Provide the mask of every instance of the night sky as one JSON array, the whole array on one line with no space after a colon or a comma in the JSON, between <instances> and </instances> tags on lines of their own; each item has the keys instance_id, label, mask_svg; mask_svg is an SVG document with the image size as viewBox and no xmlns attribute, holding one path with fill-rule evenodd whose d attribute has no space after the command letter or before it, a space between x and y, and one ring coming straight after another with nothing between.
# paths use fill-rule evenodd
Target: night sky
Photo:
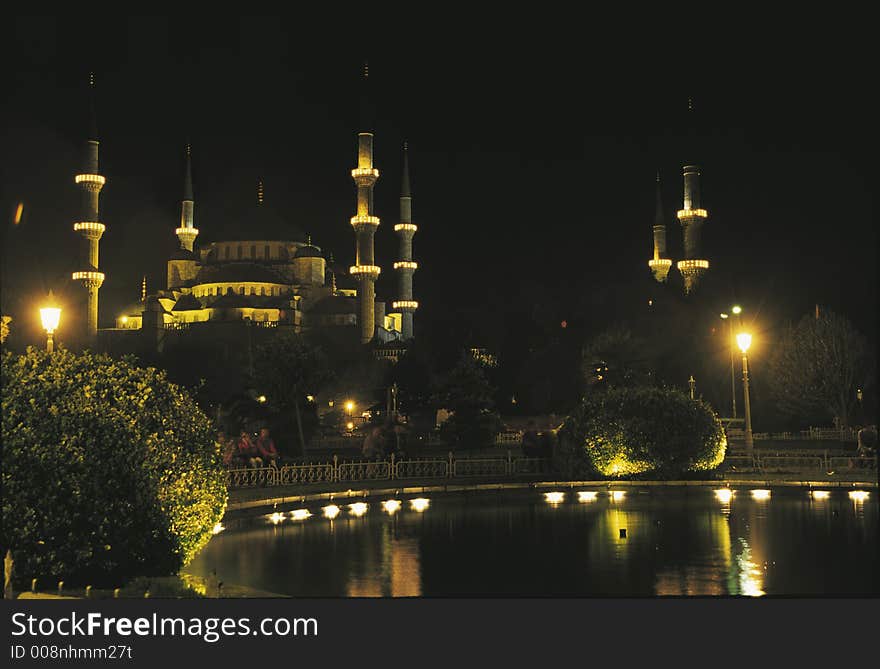
<instances>
[{"instance_id":1,"label":"night sky","mask_svg":"<svg viewBox=\"0 0 880 669\"><path fill-rule=\"evenodd\" d=\"M38 299L51 287L67 304L68 328L84 308L84 291L68 279L76 260L79 195L73 181L87 127L87 76L95 70L102 173L109 179L102 195L101 269L108 275L101 293L100 326L110 326L119 309L138 298L143 273L151 290L165 287L165 258L177 247L184 145L192 142L198 243L246 235L258 179L264 180L266 206L347 265L354 261L355 188L349 172L355 166L359 75L366 56L376 113L375 164L382 174L375 191L380 298L394 299L401 144L409 141L416 224L414 293L421 304L415 328L470 322L477 329L528 317L602 324L581 297L626 286L620 299L638 299L639 286L650 286L655 173L661 171L671 257L681 259L681 235L674 211L681 207L681 164L694 161L702 166L703 205L711 215L702 235L719 311L735 301L771 320L795 319L823 303L849 316L869 337L876 338L876 236L868 154L867 62L859 48L766 31L688 47L675 31L645 35L595 26L580 34L536 25L528 38L505 29L429 34L414 28L360 49L350 33L326 37L290 19L271 17L220 20L200 16L92 20L18 17L4 33L5 103L2 108L2 202L5 214L3 309L31 328ZM10 224L19 201L25 203L22 223ZM695 112L688 118L687 98L692 96ZM282 224L276 238L290 236Z\"/></svg>"}]
</instances>

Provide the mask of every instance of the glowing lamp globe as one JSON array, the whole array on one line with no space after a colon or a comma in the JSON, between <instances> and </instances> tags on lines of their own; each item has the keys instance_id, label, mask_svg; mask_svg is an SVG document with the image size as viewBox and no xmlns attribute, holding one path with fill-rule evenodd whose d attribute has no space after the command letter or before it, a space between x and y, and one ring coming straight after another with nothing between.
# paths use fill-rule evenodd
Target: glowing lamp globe
<instances>
[{"instance_id":1,"label":"glowing lamp globe","mask_svg":"<svg viewBox=\"0 0 880 669\"><path fill-rule=\"evenodd\" d=\"M736 336L737 343L742 352L746 353L751 343L752 339L752 335L747 333L741 333Z\"/></svg>"},{"instance_id":2,"label":"glowing lamp globe","mask_svg":"<svg viewBox=\"0 0 880 669\"><path fill-rule=\"evenodd\" d=\"M732 307L732 310L733 314L738 315L742 312L742 308L740 306L736 305Z\"/></svg>"},{"instance_id":3,"label":"glowing lamp globe","mask_svg":"<svg viewBox=\"0 0 880 669\"><path fill-rule=\"evenodd\" d=\"M61 308L55 307L45 307L40 309L40 315L43 327L48 333L52 333L57 329L60 319Z\"/></svg>"}]
</instances>

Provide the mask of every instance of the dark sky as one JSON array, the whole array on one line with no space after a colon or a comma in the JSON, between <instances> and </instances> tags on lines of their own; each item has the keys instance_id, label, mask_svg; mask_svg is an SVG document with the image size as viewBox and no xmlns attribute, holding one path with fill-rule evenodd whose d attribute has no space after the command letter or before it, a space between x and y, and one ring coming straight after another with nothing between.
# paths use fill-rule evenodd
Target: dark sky
<instances>
[{"instance_id":1,"label":"dark sky","mask_svg":"<svg viewBox=\"0 0 880 669\"><path fill-rule=\"evenodd\" d=\"M693 160L703 167L703 201L710 214L702 239L719 298L774 312L776 318L797 318L818 302L838 309L875 337L877 271L873 182L869 186L868 59L858 41L815 40L810 32L765 30L721 37L714 23L696 43L679 26L638 32L599 24L568 29L563 16L525 32L508 28L396 32L389 38L356 39L353 33L311 31L304 22L280 17L215 18L178 16L122 19L16 18L5 32L2 185L3 209L11 219L18 202L24 202L23 223L9 227L4 245L3 310L36 319L31 307L51 287L77 312L83 293L68 280L76 254L79 196L73 183L86 130L87 72L96 71L102 173L109 179L100 201L107 230L101 244L101 268L108 276L101 294L101 326L110 325L118 310L138 297L143 273L152 289L165 286L165 257L176 245L184 143L194 145L195 222L202 241L220 240L232 229L246 229L258 178L265 180L266 204L348 265L354 259L354 235L348 221L354 212L358 82L362 61L368 57L376 113L375 162L382 175L374 193L382 224L376 236L380 295L392 300L401 143L408 139L414 192L416 297L424 305L416 318L423 324L521 311L523 303L540 302L554 318L578 319L579 296L615 283L636 285L648 275L656 170L661 170L671 256L681 258L681 235L673 214L681 205L681 164ZM686 111L689 95L695 102L690 131Z\"/></svg>"}]
</instances>

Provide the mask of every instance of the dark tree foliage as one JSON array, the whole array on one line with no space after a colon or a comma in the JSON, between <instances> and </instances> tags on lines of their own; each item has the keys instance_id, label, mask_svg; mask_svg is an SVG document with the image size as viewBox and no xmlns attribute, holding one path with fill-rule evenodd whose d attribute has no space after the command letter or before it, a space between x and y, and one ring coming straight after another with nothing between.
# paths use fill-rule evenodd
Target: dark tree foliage
<instances>
[{"instance_id":1,"label":"dark tree foliage","mask_svg":"<svg viewBox=\"0 0 880 669\"><path fill-rule=\"evenodd\" d=\"M502 427L500 417L495 408L493 400L494 390L489 381L483 364L478 361L471 355L465 353L451 371L440 387L438 395L438 405L450 411L452 415L441 427L441 435L451 446L468 447L478 447L491 444L495 436Z\"/></svg>"},{"instance_id":2,"label":"dark tree foliage","mask_svg":"<svg viewBox=\"0 0 880 669\"><path fill-rule=\"evenodd\" d=\"M712 470L722 463L726 448L726 440L721 423L712 409L700 401L691 400L687 394L676 389L644 386L633 388L618 388L588 395L561 428L559 455L562 466L577 474L599 473L604 476L620 476L647 473L663 477L677 476L686 472Z\"/></svg>"},{"instance_id":3,"label":"dark tree foliage","mask_svg":"<svg viewBox=\"0 0 880 669\"><path fill-rule=\"evenodd\" d=\"M598 385L606 387L617 387L649 384L654 379L652 350L647 340L634 334L629 328L622 326L615 326L597 335L583 347L583 371L588 385Z\"/></svg>"},{"instance_id":4,"label":"dark tree foliage","mask_svg":"<svg viewBox=\"0 0 880 669\"><path fill-rule=\"evenodd\" d=\"M563 413L570 410L578 401L583 385L576 347L566 346L564 342L556 340L531 352L521 361L515 384L515 398L520 412L531 415L536 414Z\"/></svg>"},{"instance_id":5,"label":"dark tree foliage","mask_svg":"<svg viewBox=\"0 0 880 669\"><path fill-rule=\"evenodd\" d=\"M330 378L328 361L322 349L294 333L283 331L257 348L254 357L254 386L258 393L267 397L266 407L279 417L291 421L296 430L300 452L304 452L307 439L305 427L313 430L317 425L316 405L306 399L308 395L317 395Z\"/></svg>"},{"instance_id":6,"label":"dark tree foliage","mask_svg":"<svg viewBox=\"0 0 880 669\"><path fill-rule=\"evenodd\" d=\"M812 315L804 316L796 326L788 330L772 353L768 373L771 393L780 411L805 423L811 423L836 417L842 426L847 426L854 416L857 400L857 389L872 386L874 378L873 364L865 338L857 332L847 319L829 310L821 310L818 318Z\"/></svg>"},{"instance_id":7,"label":"dark tree foliage","mask_svg":"<svg viewBox=\"0 0 880 669\"><path fill-rule=\"evenodd\" d=\"M398 388L398 404L400 412L409 417L411 427L415 427L421 431L434 424L435 398L437 383L436 377L431 365L431 356L419 342L414 342L397 363L387 369L383 385L386 389L396 383Z\"/></svg>"},{"instance_id":8,"label":"dark tree foliage","mask_svg":"<svg viewBox=\"0 0 880 669\"><path fill-rule=\"evenodd\" d=\"M12 549L19 585L35 577L47 582L117 586L133 576L173 575L211 538L212 530L224 513L227 496L219 449L215 442L212 424L188 394L155 369L134 367L129 361L86 353L78 355L62 349L51 355L31 347L20 357L5 351L2 357L2 549Z\"/></svg>"}]
</instances>

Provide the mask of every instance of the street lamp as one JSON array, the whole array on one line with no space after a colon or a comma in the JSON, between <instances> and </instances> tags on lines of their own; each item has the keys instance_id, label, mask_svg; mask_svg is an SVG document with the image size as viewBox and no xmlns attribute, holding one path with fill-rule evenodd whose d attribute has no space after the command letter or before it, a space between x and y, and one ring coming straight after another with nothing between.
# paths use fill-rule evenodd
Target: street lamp
<instances>
[{"instance_id":1,"label":"street lamp","mask_svg":"<svg viewBox=\"0 0 880 669\"><path fill-rule=\"evenodd\" d=\"M750 410L749 387L747 352L752 340L751 334L745 333L741 333L736 336L737 343L743 354L742 362L743 368L744 399L745 415L745 442L747 451L751 452L753 449L753 441Z\"/></svg>"},{"instance_id":2,"label":"street lamp","mask_svg":"<svg viewBox=\"0 0 880 669\"><path fill-rule=\"evenodd\" d=\"M39 310L43 328L47 331L47 352L51 354L54 349L54 344L53 335L59 324L61 309L56 306L51 290L48 299L48 305Z\"/></svg>"},{"instance_id":3,"label":"street lamp","mask_svg":"<svg viewBox=\"0 0 880 669\"><path fill-rule=\"evenodd\" d=\"M733 342L733 321L727 313L721 313L720 318L728 322L730 342L729 341L730 354L731 388L732 410L731 418L736 419L737 416L736 401L734 357ZM735 305L730 309L734 315L739 316L743 310L739 305Z\"/></svg>"}]
</instances>

